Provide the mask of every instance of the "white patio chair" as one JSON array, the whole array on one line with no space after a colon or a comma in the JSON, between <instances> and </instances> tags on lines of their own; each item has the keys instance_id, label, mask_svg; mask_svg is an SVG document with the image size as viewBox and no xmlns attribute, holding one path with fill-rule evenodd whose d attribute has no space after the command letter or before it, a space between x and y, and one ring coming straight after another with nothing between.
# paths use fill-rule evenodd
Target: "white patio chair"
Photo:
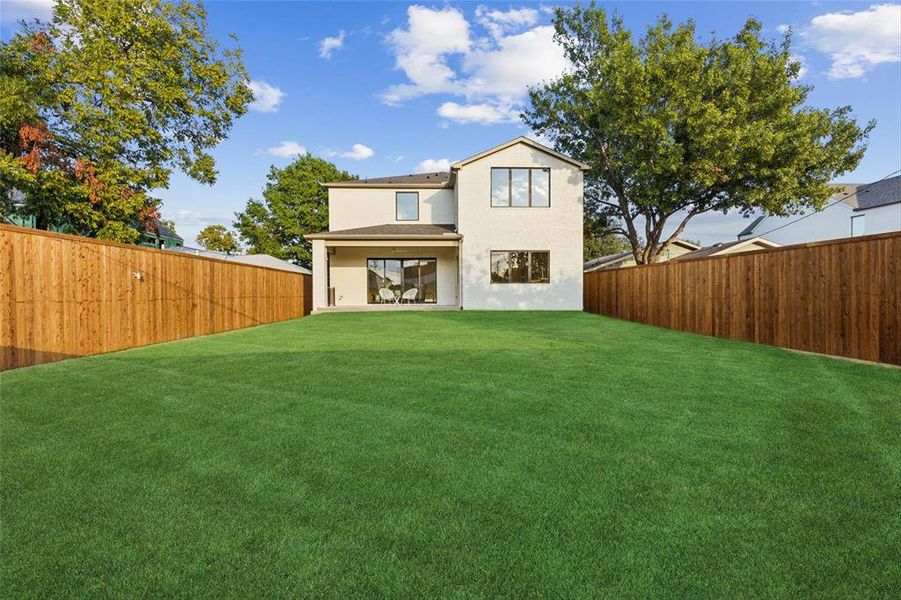
<instances>
[{"instance_id":1,"label":"white patio chair","mask_svg":"<svg viewBox=\"0 0 901 600\"><path fill-rule=\"evenodd\" d=\"M379 288L379 295L383 303L388 302L398 303L398 300L395 296L394 292L387 288Z\"/></svg>"},{"instance_id":2,"label":"white patio chair","mask_svg":"<svg viewBox=\"0 0 901 600\"><path fill-rule=\"evenodd\" d=\"M401 301L407 301L411 303L415 302L418 292L417 288L411 288L404 292L401 298Z\"/></svg>"}]
</instances>

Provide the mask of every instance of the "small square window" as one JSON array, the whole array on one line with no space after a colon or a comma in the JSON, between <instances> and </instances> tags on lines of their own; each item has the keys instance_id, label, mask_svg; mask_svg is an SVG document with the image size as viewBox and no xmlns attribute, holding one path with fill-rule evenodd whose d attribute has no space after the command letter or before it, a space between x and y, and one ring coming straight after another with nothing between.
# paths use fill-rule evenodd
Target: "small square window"
<instances>
[{"instance_id":1,"label":"small square window","mask_svg":"<svg viewBox=\"0 0 901 600\"><path fill-rule=\"evenodd\" d=\"M396 220L401 221L415 221L419 220L418 205L418 192L396 192Z\"/></svg>"}]
</instances>

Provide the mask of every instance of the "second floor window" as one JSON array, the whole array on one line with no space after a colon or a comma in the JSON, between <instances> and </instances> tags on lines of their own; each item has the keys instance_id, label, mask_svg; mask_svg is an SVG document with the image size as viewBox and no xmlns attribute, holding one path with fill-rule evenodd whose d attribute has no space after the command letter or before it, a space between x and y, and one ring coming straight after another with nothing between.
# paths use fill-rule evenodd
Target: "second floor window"
<instances>
[{"instance_id":1,"label":"second floor window","mask_svg":"<svg viewBox=\"0 0 901 600\"><path fill-rule=\"evenodd\" d=\"M415 221L419 220L418 192L396 192L396 221Z\"/></svg>"},{"instance_id":2,"label":"second floor window","mask_svg":"<svg viewBox=\"0 0 901 600\"><path fill-rule=\"evenodd\" d=\"M550 202L550 169L544 168L491 168L491 207L548 207Z\"/></svg>"}]
</instances>

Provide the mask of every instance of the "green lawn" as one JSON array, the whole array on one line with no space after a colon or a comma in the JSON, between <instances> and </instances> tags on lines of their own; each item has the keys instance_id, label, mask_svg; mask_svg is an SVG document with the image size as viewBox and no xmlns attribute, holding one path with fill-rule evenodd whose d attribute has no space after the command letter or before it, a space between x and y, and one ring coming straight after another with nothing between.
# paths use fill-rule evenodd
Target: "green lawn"
<instances>
[{"instance_id":1,"label":"green lawn","mask_svg":"<svg viewBox=\"0 0 901 600\"><path fill-rule=\"evenodd\" d=\"M901 582L901 371L685 334L579 313L408 313L327 314L241 331L7 372L0 376L0 453L3 596L171 595L324 596L425 595L458 596L890 596Z\"/></svg>"}]
</instances>

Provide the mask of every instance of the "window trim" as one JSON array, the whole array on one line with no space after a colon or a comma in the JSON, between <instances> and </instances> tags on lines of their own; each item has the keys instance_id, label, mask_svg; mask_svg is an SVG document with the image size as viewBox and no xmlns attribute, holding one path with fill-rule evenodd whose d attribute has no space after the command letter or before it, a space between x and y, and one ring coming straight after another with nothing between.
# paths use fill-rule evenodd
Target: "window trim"
<instances>
[{"instance_id":1,"label":"window trim","mask_svg":"<svg viewBox=\"0 0 901 600\"><path fill-rule=\"evenodd\" d=\"M419 191L395 191L395 221L420 221L419 195ZM412 219L403 219L399 217L399 207L398 202L400 194L415 194L416 198L416 217Z\"/></svg>"},{"instance_id":2,"label":"window trim","mask_svg":"<svg viewBox=\"0 0 901 600\"><path fill-rule=\"evenodd\" d=\"M542 209L551 207L551 167L514 167L490 166L489 183L489 204L490 208L537 208ZM528 205L513 205L512 200L512 172L514 169L519 170L527 170L529 174L528 181ZM532 205L532 170L546 171L548 176L547 205ZM508 205L495 205L493 202L493 194L492 190L493 174L495 170L507 170Z\"/></svg>"},{"instance_id":3,"label":"window trim","mask_svg":"<svg viewBox=\"0 0 901 600\"><path fill-rule=\"evenodd\" d=\"M489 281L490 285L546 285L551 283L551 267L550 250L534 250L530 249L522 250L500 249L493 249L489 251ZM548 274L547 281L527 281L523 282L505 281L494 281L493 276L493 268L491 254L500 252L508 253L515 252L525 252L529 253L527 277L531 280L532 256L533 253L542 253L547 254Z\"/></svg>"}]
</instances>

